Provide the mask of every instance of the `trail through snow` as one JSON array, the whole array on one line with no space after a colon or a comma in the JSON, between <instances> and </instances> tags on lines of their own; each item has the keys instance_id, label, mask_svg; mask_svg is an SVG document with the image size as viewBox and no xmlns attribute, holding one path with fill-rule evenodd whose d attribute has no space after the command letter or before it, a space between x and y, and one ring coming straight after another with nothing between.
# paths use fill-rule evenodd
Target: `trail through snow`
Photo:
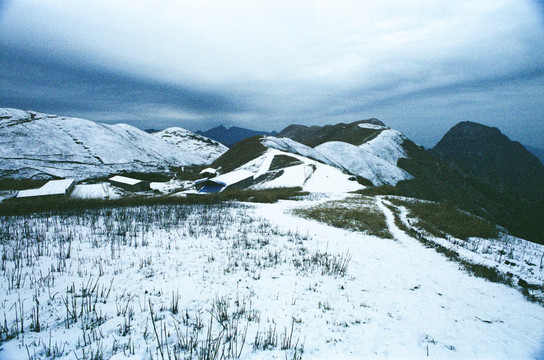
<instances>
[{"instance_id":1,"label":"trail through snow","mask_svg":"<svg viewBox=\"0 0 544 360\"><path fill-rule=\"evenodd\" d=\"M390 230L396 239L383 239L333 227L310 220L296 218L289 211L305 204L288 201L258 206L256 213L283 228L308 234L315 242L312 246L336 253L349 252L352 256L348 271L349 281L330 298L333 319L352 319L355 324L348 323L341 331L333 327L315 328L305 323L299 324L306 337L304 358L396 358L482 359L544 359L544 308L525 300L517 290L479 278L474 277L459 269L458 263L449 261L433 249L427 248L395 226L393 213L378 198L377 205L384 213Z\"/></svg>"}]
</instances>

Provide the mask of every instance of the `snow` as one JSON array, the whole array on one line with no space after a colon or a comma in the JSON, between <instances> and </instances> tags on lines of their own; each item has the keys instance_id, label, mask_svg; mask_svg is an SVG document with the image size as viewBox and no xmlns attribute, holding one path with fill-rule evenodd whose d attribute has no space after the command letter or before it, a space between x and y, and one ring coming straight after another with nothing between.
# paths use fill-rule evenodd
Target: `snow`
<instances>
[{"instance_id":1,"label":"snow","mask_svg":"<svg viewBox=\"0 0 544 360\"><path fill-rule=\"evenodd\" d=\"M177 146L170 144L159 137L125 124L108 125L77 118L63 117L13 109L0 109L0 136L2 143L0 150L0 176L18 177L44 175L82 179L107 175L125 170L130 171L167 171L169 166L181 166L195 164L205 164L209 162L210 154L207 147L203 145L201 154L197 150L202 140L198 138L189 138Z\"/></svg>"},{"instance_id":2,"label":"snow","mask_svg":"<svg viewBox=\"0 0 544 360\"><path fill-rule=\"evenodd\" d=\"M265 137L262 142L264 146L293 154L298 154L341 169L370 180L375 186L386 184L394 185L399 181L413 178L410 174L396 166L398 159L406 156L401 144L405 138L401 133L395 130L384 130L374 139L358 147L345 142L333 141L324 143L312 148L287 138L277 138L269 136Z\"/></svg>"},{"instance_id":3,"label":"snow","mask_svg":"<svg viewBox=\"0 0 544 360\"><path fill-rule=\"evenodd\" d=\"M52 180L48 182L41 187L37 189L22 190L17 194L17 198L22 198L40 196L65 195L68 190L74 183L74 179L64 179L60 180Z\"/></svg>"},{"instance_id":4,"label":"snow","mask_svg":"<svg viewBox=\"0 0 544 360\"><path fill-rule=\"evenodd\" d=\"M208 173L206 174L216 174L217 170L213 168L206 168L204 169L199 173L200 175Z\"/></svg>"},{"instance_id":5,"label":"snow","mask_svg":"<svg viewBox=\"0 0 544 360\"><path fill-rule=\"evenodd\" d=\"M282 169L283 172L281 176L268 181L266 181L255 186L256 189L265 189L287 187L303 187L306 182L312 175L314 171L314 167L309 164L300 165L292 166Z\"/></svg>"},{"instance_id":6,"label":"snow","mask_svg":"<svg viewBox=\"0 0 544 360\"><path fill-rule=\"evenodd\" d=\"M142 180L135 179L123 176L121 176L117 175L112 177L108 180L112 181L129 185L135 185L142 182Z\"/></svg>"},{"instance_id":7,"label":"snow","mask_svg":"<svg viewBox=\"0 0 544 360\"><path fill-rule=\"evenodd\" d=\"M116 199L121 197L113 187L108 183L100 183L98 184L84 184L76 185L73 191L70 196L71 198L80 199Z\"/></svg>"},{"instance_id":8,"label":"snow","mask_svg":"<svg viewBox=\"0 0 544 360\"><path fill-rule=\"evenodd\" d=\"M388 129L388 127L380 125L369 123L361 123L357 125L362 128L376 130L381 130Z\"/></svg>"},{"instance_id":9,"label":"snow","mask_svg":"<svg viewBox=\"0 0 544 360\"><path fill-rule=\"evenodd\" d=\"M274 156L282 154L287 154L292 155L289 153L284 152L274 149L267 149L264 154L252 160L238 168L243 170L250 171L254 173L254 178L257 178L262 175L269 171L270 166Z\"/></svg>"},{"instance_id":10,"label":"snow","mask_svg":"<svg viewBox=\"0 0 544 360\"><path fill-rule=\"evenodd\" d=\"M48 347L57 347L55 358L75 360L100 349L104 358L161 358L151 320L150 303L154 310L157 332L165 330L170 354L185 334L197 333L199 346L205 343L213 312L223 303L230 321L238 314L238 328L247 334L245 346L241 350L240 359L293 359L294 350L281 350L279 343L265 350L253 348L257 335L275 327L279 340L293 329L293 342L304 346L303 359L371 359L378 358L401 359L538 359L543 357L544 307L527 301L516 289L471 276L445 257L401 231L395 224L393 215L380 198L375 198L375 207L383 211L394 239L383 239L296 217L290 211L295 208L312 206L327 200L281 201L275 204L153 207L104 209L86 215L0 218L0 228L11 234L4 246L5 275L0 276L0 311L5 314L8 332L16 326L16 309L23 302L24 333L1 343L0 359L18 359L27 352L40 358L54 358L45 354ZM324 273L310 261L300 268L294 265L319 254L323 256L351 256L345 276ZM220 326L217 314L210 328L213 336L225 341L224 333L234 325ZM30 331L36 302L34 296L39 299L41 332ZM66 306L76 301L78 312L77 321L67 315ZM17 248L27 249L23 254L41 254L19 261ZM26 281L12 286L16 267ZM85 312L88 292L92 292L91 305L97 310ZM178 292L179 310L174 312L171 307ZM189 354L181 352L177 359Z\"/></svg>"},{"instance_id":11,"label":"snow","mask_svg":"<svg viewBox=\"0 0 544 360\"><path fill-rule=\"evenodd\" d=\"M192 181L173 179L167 182L150 182L150 188L163 194L171 194L175 192L193 185Z\"/></svg>"},{"instance_id":12,"label":"snow","mask_svg":"<svg viewBox=\"0 0 544 360\"><path fill-rule=\"evenodd\" d=\"M363 189L364 187L354 180L352 176L335 167L313 160L301 155L275 149L275 147L267 150L264 154L239 168L256 172L254 178L257 179L269 172L270 166L275 156L282 155L293 157L302 162L302 164L291 166L281 169L281 175L277 176L280 170L272 171L273 178L259 183L252 187L256 189L266 189L284 187L300 187L305 191L317 193L343 193Z\"/></svg>"},{"instance_id":13,"label":"snow","mask_svg":"<svg viewBox=\"0 0 544 360\"><path fill-rule=\"evenodd\" d=\"M290 153L302 155L302 156L316 160L329 165L334 165L334 162L332 161L323 154L315 149L312 148L288 138L278 138L270 136L265 136L263 139L262 144L266 147L275 149Z\"/></svg>"},{"instance_id":14,"label":"snow","mask_svg":"<svg viewBox=\"0 0 544 360\"><path fill-rule=\"evenodd\" d=\"M404 225L410 227L428 240L438 244L446 248L453 248L463 259L490 267L494 267L505 274L512 274L515 283L521 279L530 284L544 284L544 246L507 234L501 232L497 239L487 239L472 237L465 240L458 239L449 235L444 238L434 236L415 226L417 222L415 218L409 219L408 212L404 206L399 206L400 218ZM396 197L402 200L407 201L422 202L422 200L412 198ZM390 204L386 199L381 201Z\"/></svg>"},{"instance_id":15,"label":"snow","mask_svg":"<svg viewBox=\"0 0 544 360\"><path fill-rule=\"evenodd\" d=\"M29 116L29 112L23 110L7 108L0 108L0 119L4 120L5 119L9 120L7 121L9 122L2 121L3 125L4 123L8 123L10 124L17 121L25 119Z\"/></svg>"},{"instance_id":16,"label":"snow","mask_svg":"<svg viewBox=\"0 0 544 360\"><path fill-rule=\"evenodd\" d=\"M220 175L208 180L217 183L223 186L228 186L237 183L254 175L251 171L243 170L237 170L221 175Z\"/></svg>"},{"instance_id":17,"label":"snow","mask_svg":"<svg viewBox=\"0 0 544 360\"><path fill-rule=\"evenodd\" d=\"M393 165L397 166L398 159L407 157L406 153L402 146L402 145L406 138L403 134L396 130L392 129L388 129L383 131L375 138L359 146L363 150L376 156L388 162Z\"/></svg>"},{"instance_id":18,"label":"snow","mask_svg":"<svg viewBox=\"0 0 544 360\"><path fill-rule=\"evenodd\" d=\"M304 348L302 359L359 358L421 359L544 359L544 306L527 301L517 289L470 275L454 262L400 230L385 197L370 198L371 205L383 213L393 240L342 229L295 216L292 210L346 197L345 192L363 188L340 169L344 168L380 183L394 183L408 174L397 171L396 162L406 155L402 147L403 135L393 130L384 130L374 139L358 147L343 142L328 142L313 149L288 139L264 138L268 151L233 172L212 179L227 185L251 176L280 173L269 169L275 155L290 155L303 163L284 168L279 177L254 185L258 188L300 186L306 191L324 194L293 201L254 205L234 203L216 205L127 207L92 210L72 215L39 215L0 218L2 240L2 270L0 274L0 312L5 316L0 329L0 359L40 358L81 359L99 353L104 358L161 359L158 344L162 335L165 358L186 358L187 352L169 355L192 335L197 337L197 349L205 345L208 332L228 352L228 331L235 331L234 339L247 330L245 346L240 349L240 359L294 359L294 348ZM81 133L110 130L112 141L142 143L147 137L124 125L90 125L86 121L37 114L30 121L28 112L0 109L0 133L10 149L0 148L1 157L17 148L27 158L8 160L50 171L80 171L82 160L91 174L92 157L76 152L67 155L60 144L54 152L41 153L49 139L36 137L35 130L54 128L52 139L62 133L74 137L91 152L93 142ZM471 261L491 266L540 286L544 282L543 246L504 236L499 239L479 239L429 238ZM77 184L71 196L78 198L99 198L116 196L109 184ZM270 329L276 329L280 344L292 330L294 345L283 351L279 345L260 348L254 343ZM319 260L349 258L346 274L327 273ZM152 183L151 187L166 193L180 183ZM142 151L150 158L161 155L142 146L132 154ZM224 308L229 320L220 324L219 308ZM72 156L73 165L58 165L57 161ZM408 223L406 209L399 208L401 221ZM12 144L10 135L23 140L25 146ZM36 307L42 330L35 331ZM104 145L104 151L116 151L114 144ZM502 253L517 264L508 266ZM53 183L56 190L68 182ZM179 310L172 309L175 298L179 303ZM132 161L129 154L121 161ZM154 332L154 321L161 335ZM36 150L29 147L35 140Z\"/></svg>"},{"instance_id":19,"label":"snow","mask_svg":"<svg viewBox=\"0 0 544 360\"><path fill-rule=\"evenodd\" d=\"M259 206L257 215L266 218L282 230L295 229L317 240L316 246L325 246L338 252L349 251L352 256L349 273L354 277L341 290L329 288L327 294L319 292L314 298L330 302L332 308L328 317L330 323L324 327L317 320L300 329L306 336L305 358L399 358L406 359L427 357L445 359L479 359L541 358L544 354L544 308L526 301L517 290L472 276L459 270L459 266L405 234L394 223L393 215L382 203L377 204L386 215L389 228L396 240L387 240L335 228L311 220L293 219L288 210L301 204L284 202L277 204ZM348 325L341 329L332 325L345 321ZM312 349L310 343L319 345Z\"/></svg>"},{"instance_id":20,"label":"snow","mask_svg":"<svg viewBox=\"0 0 544 360\"><path fill-rule=\"evenodd\" d=\"M318 164L315 170L303 186L303 190L312 193L327 193L338 194L360 190L366 187L353 180L352 176L343 173L336 168L328 165Z\"/></svg>"},{"instance_id":21,"label":"snow","mask_svg":"<svg viewBox=\"0 0 544 360\"><path fill-rule=\"evenodd\" d=\"M186 150L204 160L203 163L211 163L228 150L228 147L220 143L185 129L177 127L171 127L153 134L154 136L158 137L167 142L178 147Z\"/></svg>"},{"instance_id":22,"label":"snow","mask_svg":"<svg viewBox=\"0 0 544 360\"><path fill-rule=\"evenodd\" d=\"M343 142L334 141L324 143L314 148L337 164L351 173L362 177L369 180L376 186L385 184L394 185L399 181L413 178L410 174L395 165L372 153L365 150L366 148L359 147Z\"/></svg>"}]
</instances>

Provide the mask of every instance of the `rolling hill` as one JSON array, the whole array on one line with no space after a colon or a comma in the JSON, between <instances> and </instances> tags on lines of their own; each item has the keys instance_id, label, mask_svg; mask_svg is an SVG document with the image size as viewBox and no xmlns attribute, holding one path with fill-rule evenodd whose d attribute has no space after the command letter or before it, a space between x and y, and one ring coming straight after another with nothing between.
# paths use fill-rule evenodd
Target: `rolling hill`
<instances>
[{"instance_id":1,"label":"rolling hill","mask_svg":"<svg viewBox=\"0 0 544 360\"><path fill-rule=\"evenodd\" d=\"M222 167L222 171L231 171L238 168L244 168L249 161L255 162L268 163L263 159L272 154L286 154L297 155L297 159L306 162L310 161L331 166L345 173L356 177L362 184L378 186L383 185L394 185L399 181L413 178L410 174L397 166L398 159L403 158L406 154L402 146L407 139L399 132L380 124L361 122L350 124L350 129L354 129L355 135L349 130L342 132L349 138L349 142L341 140L340 132L334 132L334 136L330 137L319 136L320 142L306 135L295 137L311 144L319 143L319 146L311 147L288 137L257 136L246 139L233 146L229 151L215 161L211 166ZM356 140L360 134L364 137ZM289 132L281 132L289 136ZM260 169L261 174L266 172ZM311 131L316 131L315 126ZM329 130L334 127L330 126Z\"/></svg>"},{"instance_id":2,"label":"rolling hill","mask_svg":"<svg viewBox=\"0 0 544 360\"><path fill-rule=\"evenodd\" d=\"M14 109L0 109L0 177L5 178L36 178L69 177L81 179L105 175L121 171L166 171L171 165L179 166L208 163L213 156L209 150L210 140L195 136L189 136L189 131L173 145L157 135L152 135L136 128L125 124L108 125L87 120ZM170 132L170 140L175 132Z\"/></svg>"}]
</instances>

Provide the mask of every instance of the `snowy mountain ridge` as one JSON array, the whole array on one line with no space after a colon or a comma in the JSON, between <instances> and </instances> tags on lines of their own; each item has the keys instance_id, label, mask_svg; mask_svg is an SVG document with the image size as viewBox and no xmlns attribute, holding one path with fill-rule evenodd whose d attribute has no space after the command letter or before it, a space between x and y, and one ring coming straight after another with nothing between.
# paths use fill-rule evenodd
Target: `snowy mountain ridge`
<instances>
[{"instance_id":1,"label":"snowy mountain ridge","mask_svg":"<svg viewBox=\"0 0 544 360\"><path fill-rule=\"evenodd\" d=\"M370 124L363 125L371 125L373 129L380 128L381 132L374 138L358 146L342 141L329 141L312 148L289 138L277 138L268 136L263 138L262 144L267 147L304 156L338 168L371 181L373 185L377 186L386 184L395 185L398 181L411 179L412 175L397 166L399 158L408 158L402 144L406 138L400 132L381 126Z\"/></svg>"},{"instance_id":2,"label":"snowy mountain ridge","mask_svg":"<svg viewBox=\"0 0 544 360\"><path fill-rule=\"evenodd\" d=\"M120 171L157 171L168 170L168 166L181 166L207 163L215 156L219 156L224 147L216 146L215 151L211 151L212 141L183 129L165 130L161 135L152 135L127 124L108 125L83 119L39 113L39 112L2 108L0 112L0 137L2 145L0 149L0 176L16 178L29 177L35 178L68 177L79 179L101 176ZM169 136L169 142L163 138Z\"/></svg>"}]
</instances>

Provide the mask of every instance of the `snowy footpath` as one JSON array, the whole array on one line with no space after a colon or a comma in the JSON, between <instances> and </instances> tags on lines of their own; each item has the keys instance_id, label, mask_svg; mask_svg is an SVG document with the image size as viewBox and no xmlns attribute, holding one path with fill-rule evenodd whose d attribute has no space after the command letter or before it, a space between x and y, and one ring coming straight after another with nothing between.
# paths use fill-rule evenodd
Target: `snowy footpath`
<instances>
[{"instance_id":1,"label":"snowy footpath","mask_svg":"<svg viewBox=\"0 0 544 360\"><path fill-rule=\"evenodd\" d=\"M297 218L290 214L290 209L299 207L302 203L283 201L276 204L258 205L257 214L284 229L306 234L316 242L313 246L331 251L351 254L347 280L341 289L321 289L316 295L315 301L326 299L330 305L328 325L316 320L302 321L298 328L306 339L304 358L380 358L403 359L409 358L462 359L544 359L544 307L527 301L516 289L471 276L445 257L410 237L395 225L393 213L379 201L378 206L385 214L389 228L395 239L383 239L325 225L315 221ZM337 326L347 320L344 326Z\"/></svg>"}]
</instances>

